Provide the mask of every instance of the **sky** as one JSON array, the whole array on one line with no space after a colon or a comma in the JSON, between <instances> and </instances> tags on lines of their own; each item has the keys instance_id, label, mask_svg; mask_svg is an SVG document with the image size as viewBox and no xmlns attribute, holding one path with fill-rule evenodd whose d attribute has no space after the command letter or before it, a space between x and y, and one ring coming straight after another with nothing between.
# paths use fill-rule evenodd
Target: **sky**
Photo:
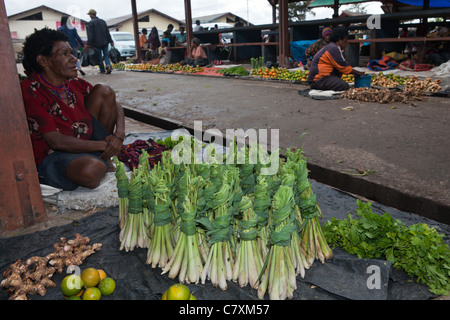
<instances>
[{"instance_id":1,"label":"sky","mask_svg":"<svg viewBox=\"0 0 450 320\"><path fill-rule=\"evenodd\" d=\"M91 8L97 10L97 16L103 19L111 19L131 13L131 0L67 0L63 1L59 0L29 0L25 1L9 0L4 0L8 16L14 14L43 5L47 6L72 15L78 18L89 20L87 13ZM191 0L192 18L218 13L231 12L256 25L261 24L272 24L272 8L267 0ZM185 20L184 5L184 0L136 0L137 12L144 11L151 9L155 9L175 18L179 20ZM308 15L306 19L320 19L331 18L333 11L331 8L318 8L314 10L316 16ZM379 2L373 2L366 5L366 11L373 14L378 13L382 13Z\"/></svg>"}]
</instances>

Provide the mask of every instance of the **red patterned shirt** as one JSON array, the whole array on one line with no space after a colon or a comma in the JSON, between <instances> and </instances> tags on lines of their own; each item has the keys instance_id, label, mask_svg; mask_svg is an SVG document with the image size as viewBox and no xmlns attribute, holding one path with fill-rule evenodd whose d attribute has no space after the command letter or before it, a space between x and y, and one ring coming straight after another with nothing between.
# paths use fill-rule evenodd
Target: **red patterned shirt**
<instances>
[{"instance_id":1,"label":"red patterned shirt","mask_svg":"<svg viewBox=\"0 0 450 320\"><path fill-rule=\"evenodd\" d=\"M46 86L42 84L39 75L33 73L33 76L22 81L21 86L32 144L36 163L38 165L43 161L46 156L53 152L53 151L41 135L53 131L58 131L62 134L77 137L75 138L90 140L93 131L92 118L89 112L85 107L84 100L85 96L91 91L92 85L82 79L76 78L67 81L68 85L68 103L66 103L51 92Z\"/></svg>"}]
</instances>

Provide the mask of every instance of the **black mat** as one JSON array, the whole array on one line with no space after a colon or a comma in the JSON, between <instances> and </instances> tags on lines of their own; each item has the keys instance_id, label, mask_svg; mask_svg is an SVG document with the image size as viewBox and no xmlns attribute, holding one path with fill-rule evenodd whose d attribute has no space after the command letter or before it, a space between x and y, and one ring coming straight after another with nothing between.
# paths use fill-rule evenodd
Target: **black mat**
<instances>
[{"instance_id":1,"label":"black mat","mask_svg":"<svg viewBox=\"0 0 450 320\"><path fill-rule=\"evenodd\" d=\"M162 270L145 264L147 250L139 248L127 253L119 250L119 229L117 225L118 208L110 208L65 226L57 227L31 234L10 238L0 239L0 273L19 258L26 259L35 255L43 256L53 251L53 243L58 242L61 235L71 240L76 232L90 237L92 243L99 242L103 244L100 251L87 258L81 268L91 267L104 269L107 274L116 280L117 288L112 296L102 297L102 300L141 300L160 299L164 291L171 285L178 282L160 274ZM307 272L304 279L297 277L297 289L294 293L294 299L303 300L337 300L341 299L390 300L421 300L433 298L427 287L419 284L403 272L393 269L388 261L372 259L359 259L335 247L333 259L323 264L317 260ZM329 187L312 181L314 190L323 213L322 223L332 217L343 219L356 210L356 199L352 196ZM206 284L188 284L199 300L245 300L258 299L255 291L248 286L241 288L232 281L228 281L228 290L224 291L213 287L208 280ZM424 222L436 228L440 233L444 233L448 243L450 232L450 226L427 219L417 215L403 212L374 203L372 207L373 212L381 213L388 212L396 219L400 219L408 225ZM66 274L55 273L53 279L58 287L50 289L44 297L36 296L28 296L33 300L56 300L63 299L59 287L61 281ZM377 268L380 275L379 288L371 288L371 268ZM6 300L8 297L6 289L1 289L0 300Z\"/></svg>"}]
</instances>

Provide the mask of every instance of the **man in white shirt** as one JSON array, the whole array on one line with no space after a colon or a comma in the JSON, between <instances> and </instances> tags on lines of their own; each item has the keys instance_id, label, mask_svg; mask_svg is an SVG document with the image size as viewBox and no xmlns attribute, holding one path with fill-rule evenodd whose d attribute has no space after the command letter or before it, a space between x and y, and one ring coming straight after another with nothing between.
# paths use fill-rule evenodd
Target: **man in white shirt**
<instances>
[{"instance_id":1,"label":"man in white shirt","mask_svg":"<svg viewBox=\"0 0 450 320\"><path fill-rule=\"evenodd\" d=\"M194 32L203 30L203 29L200 24L200 20L196 20L196 24L193 28L193 30Z\"/></svg>"}]
</instances>

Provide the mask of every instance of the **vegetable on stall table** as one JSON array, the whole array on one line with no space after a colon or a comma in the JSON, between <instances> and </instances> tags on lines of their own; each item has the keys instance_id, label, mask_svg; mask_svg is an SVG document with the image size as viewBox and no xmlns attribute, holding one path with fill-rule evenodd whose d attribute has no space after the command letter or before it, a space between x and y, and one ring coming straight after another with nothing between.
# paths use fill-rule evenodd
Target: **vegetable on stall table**
<instances>
[{"instance_id":1,"label":"vegetable on stall table","mask_svg":"<svg viewBox=\"0 0 450 320\"><path fill-rule=\"evenodd\" d=\"M146 264L151 264L154 269L157 266L164 268L172 256L174 248L174 238L171 220L172 220L171 207L171 191L170 187L173 181L164 180L170 178L172 174L164 172L166 170L160 162L150 171L149 178L149 183L153 199L150 199L153 203L152 207L153 211L153 234L148 246L148 248Z\"/></svg>"},{"instance_id":2,"label":"vegetable on stall table","mask_svg":"<svg viewBox=\"0 0 450 320\"><path fill-rule=\"evenodd\" d=\"M129 198L128 213L125 220L124 225L119 234L119 240L121 244L119 250L132 251L137 247L142 248L146 248L149 241L147 233L147 224L143 211L143 184L142 182L144 170L134 169L130 177L130 181L128 186Z\"/></svg>"},{"instance_id":3,"label":"vegetable on stall table","mask_svg":"<svg viewBox=\"0 0 450 320\"><path fill-rule=\"evenodd\" d=\"M118 220L119 228L122 229L126 219L128 212L128 187L129 181L128 177L125 172L125 168L124 163L120 161L115 155L113 158L116 168L115 174L117 182L118 195L119 199L119 216Z\"/></svg>"},{"instance_id":4,"label":"vegetable on stall table","mask_svg":"<svg viewBox=\"0 0 450 320\"><path fill-rule=\"evenodd\" d=\"M185 198L183 202L183 210L180 214L180 232L172 257L162 270L162 274L169 273L169 278L174 279L178 274L180 283L198 283L203 270L203 266L202 255L199 248L196 222L197 216L197 202L203 187L204 181L200 176L192 177L188 166L180 182L179 187L186 188Z\"/></svg>"},{"instance_id":5,"label":"vegetable on stall table","mask_svg":"<svg viewBox=\"0 0 450 320\"><path fill-rule=\"evenodd\" d=\"M273 198L273 210L272 214L273 218L272 228L270 234L270 242L271 246L264 265L261 278L261 283L258 288L258 297L262 299L267 289L271 300L282 300L293 297L293 293L296 288L296 274L294 265L290 253L291 235L295 230L295 216L293 208L295 204L293 190L291 186L281 185Z\"/></svg>"},{"instance_id":6,"label":"vegetable on stall table","mask_svg":"<svg viewBox=\"0 0 450 320\"><path fill-rule=\"evenodd\" d=\"M239 223L240 228L239 233L240 244L236 253L236 259L233 271L233 281L238 282L241 287L245 287L248 283L253 289L257 289L259 285L258 279L264 263L261 251L256 240L258 233L258 218L253 209L253 202L249 196L243 196L240 203L239 210L242 214L242 218Z\"/></svg>"},{"instance_id":7,"label":"vegetable on stall table","mask_svg":"<svg viewBox=\"0 0 450 320\"><path fill-rule=\"evenodd\" d=\"M232 272L234 264L234 256L230 245L232 226L232 221L233 217L229 205L232 201L232 194L230 185L231 181L227 181L226 175L223 175L222 185L214 195L212 206L212 215L211 220L205 216L199 221L207 230L207 234L210 238L210 251L201 276L202 283L205 284L207 277L215 287L219 287L223 290L227 290L227 280L232 280Z\"/></svg>"}]
</instances>

